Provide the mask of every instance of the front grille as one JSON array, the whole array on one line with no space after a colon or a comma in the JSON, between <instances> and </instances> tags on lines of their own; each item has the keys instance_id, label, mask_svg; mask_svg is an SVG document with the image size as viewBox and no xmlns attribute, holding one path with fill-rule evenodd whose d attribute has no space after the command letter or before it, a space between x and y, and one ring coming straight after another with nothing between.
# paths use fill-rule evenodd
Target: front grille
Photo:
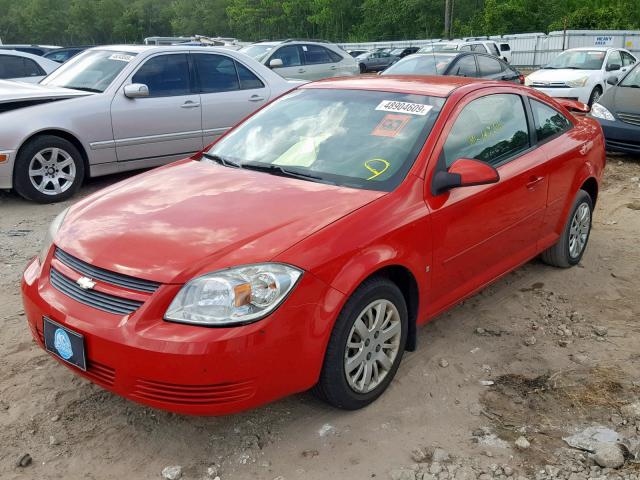
<instances>
[{"instance_id":1,"label":"front grille","mask_svg":"<svg viewBox=\"0 0 640 480\"><path fill-rule=\"evenodd\" d=\"M606 142L606 148L612 150L621 150L631 152L635 152L640 153L640 142L629 142L607 139Z\"/></svg>"},{"instance_id":2,"label":"front grille","mask_svg":"<svg viewBox=\"0 0 640 480\"><path fill-rule=\"evenodd\" d=\"M638 114L624 113L618 113L618 118L622 121L626 123L638 126L640 126L640 115Z\"/></svg>"},{"instance_id":3,"label":"front grille","mask_svg":"<svg viewBox=\"0 0 640 480\"><path fill-rule=\"evenodd\" d=\"M544 88L569 88L566 84L565 82L535 82L535 81L531 83L533 87Z\"/></svg>"},{"instance_id":4,"label":"front grille","mask_svg":"<svg viewBox=\"0 0 640 480\"><path fill-rule=\"evenodd\" d=\"M254 395L255 387L252 381L207 385L180 385L161 382L151 380L137 379L134 384L132 396L142 399L176 404L197 405L217 404L243 401Z\"/></svg>"},{"instance_id":5,"label":"front grille","mask_svg":"<svg viewBox=\"0 0 640 480\"><path fill-rule=\"evenodd\" d=\"M108 387L113 386L115 379L115 370L108 366L94 361L88 360L87 370L83 373L95 383Z\"/></svg>"},{"instance_id":6,"label":"front grille","mask_svg":"<svg viewBox=\"0 0 640 480\"><path fill-rule=\"evenodd\" d=\"M83 289L75 282L53 268L50 269L50 281L52 286L73 299L79 302L110 313L123 315L132 313L140 307L143 302L122 298L92 290L87 290Z\"/></svg>"},{"instance_id":7,"label":"front grille","mask_svg":"<svg viewBox=\"0 0 640 480\"><path fill-rule=\"evenodd\" d=\"M96 279L111 284L136 291L152 293L156 291L160 285L159 283L124 275L93 266L71 255L56 247L54 253L55 258L68 267L92 279Z\"/></svg>"}]
</instances>

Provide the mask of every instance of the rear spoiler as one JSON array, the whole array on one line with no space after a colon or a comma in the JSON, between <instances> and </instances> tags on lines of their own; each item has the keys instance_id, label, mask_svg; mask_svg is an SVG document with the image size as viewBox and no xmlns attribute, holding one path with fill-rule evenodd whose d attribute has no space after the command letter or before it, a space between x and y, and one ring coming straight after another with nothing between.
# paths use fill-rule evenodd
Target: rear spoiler
<instances>
[{"instance_id":1,"label":"rear spoiler","mask_svg":"<svg viewBox=\"0 0 640 480\"><path fill-rule=\"evenodd\" d=\"M579 113L584 114L589 113L591 109L588 105L578 101L565 98L555 98L556 101L564 107L571 112Z\"/></svg>"}]
</instances>

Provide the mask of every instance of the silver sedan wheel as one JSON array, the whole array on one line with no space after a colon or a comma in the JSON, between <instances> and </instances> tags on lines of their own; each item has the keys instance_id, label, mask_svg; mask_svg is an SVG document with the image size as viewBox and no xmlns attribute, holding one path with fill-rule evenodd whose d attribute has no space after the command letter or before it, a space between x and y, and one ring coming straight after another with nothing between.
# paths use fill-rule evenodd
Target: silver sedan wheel
<instances>
[{"instance_id":1,"label":"silver sedan wheel","mask_svg":"<svg viewBox=\"0 0 640 480\"><path fill-rule=\"evenodd\" d=\"M577 258L581 254L585 247L587 241L591 223L591 214L589 206L585 203L581 203L573 216L571 223L569 235L569 253L572 258Z\"/></svg>"},{"instance_id":2,"label":"silver sedan wheel","mask_svg":"<svg viewBox=\"0 0 640 480\"><path fill-rule=\"evenodd\" d=\"M358 316L347 338L347 345L344 358L344 370L349 386L358 393L367 393L375 389L385 378L391 370L399 351L402 329L400 315L395 305L390 301L382 299L373 302L366 306Z\"/></svg>"},{"instance_id":3,"label":"silver sedan wheel","mask_svg":"<svg viewBox=\"0 0 640 480\"><path fill-rule=\"evenodd\" d=\"M61 194L70 188L73 184L76 178L76 168L74 160L68 152L56 147L51 147L41 150L33 156L29 164L28 172L31 183L35 189L44 194L53 196Z\"/></svg>"}]
</instances>

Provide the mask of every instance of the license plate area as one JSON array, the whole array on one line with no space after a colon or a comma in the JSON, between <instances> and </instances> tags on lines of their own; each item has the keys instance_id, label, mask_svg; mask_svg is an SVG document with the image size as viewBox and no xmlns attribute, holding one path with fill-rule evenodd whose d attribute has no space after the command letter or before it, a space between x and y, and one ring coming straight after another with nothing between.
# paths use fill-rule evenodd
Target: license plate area
<instances>
[{"instance_id":1,"label":"license plate area","mask_svg":"<svg viewBox=\"0 0 640 480\"><path fill-rule=\"evenodd\" d=\"M75 366L86 372L86 361L84 339L83 335L59 324L47 317L43 317L43 324L44 342L46 350L52 353L62 360Z\"/></svg>"}]
</instances>

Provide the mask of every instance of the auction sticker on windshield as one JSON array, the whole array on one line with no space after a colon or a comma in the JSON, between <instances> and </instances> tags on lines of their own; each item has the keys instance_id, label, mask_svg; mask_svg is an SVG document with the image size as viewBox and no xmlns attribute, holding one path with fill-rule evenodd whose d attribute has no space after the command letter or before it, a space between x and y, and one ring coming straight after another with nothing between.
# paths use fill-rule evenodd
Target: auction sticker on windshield
<instances>
[{"instance_id":1,"label":"auction sticker on windshield","mask_svg":"<svg viewBox=\"0 0 640 480\"><path fill-rule=\"evenodd\" d=\"M379 111L384 111L398 113L406 113L410 114L423 116L427 114L432 108L432 106L428 105L397 101L389 100L383 100L375 109Z\"/></svg>"},{"instance_id":2,"label":"auction sticker on windshield","mask_svg":"<svg viewBox=\"0 0 640 480\"><path fill-rule=\"evenodd\" d=\"M134 57L133 55L121 54L119 54L115 53L117 54L113 54L108 58L111 60L116 60L126 62L130 62Z\"/></svg>"}]
</instances>

